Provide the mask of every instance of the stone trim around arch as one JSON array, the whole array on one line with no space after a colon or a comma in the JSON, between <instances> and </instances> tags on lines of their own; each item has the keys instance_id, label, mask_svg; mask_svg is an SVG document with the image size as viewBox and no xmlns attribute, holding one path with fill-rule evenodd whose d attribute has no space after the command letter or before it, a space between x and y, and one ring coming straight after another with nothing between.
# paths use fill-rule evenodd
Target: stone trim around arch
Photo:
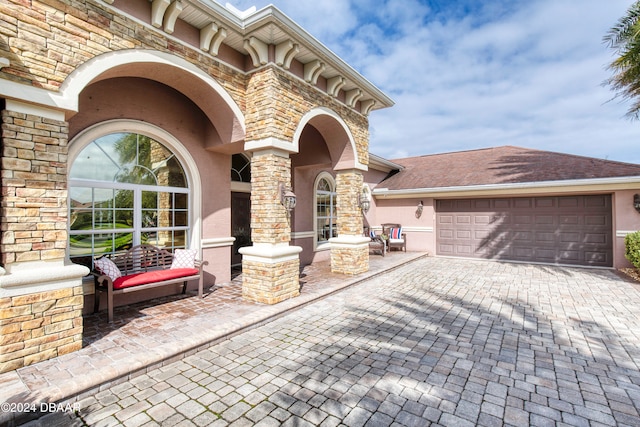
<instances>
[{"instance_id":1,"label":"stone trim around arch","mask_svg":"<svg viewBox=\"0 0 640 427\"><path fill-rule=\"evenodd\" d=\"M244 132L245 124L244 115L240 108L223 86L204 71L193 64L180 57L164 52L152 50L130 49L105 53L91 59L77 68L69 75L60 88L60 94L57 98L61 102L59 106L67 110L78 111L78 102L79 96L83 89L102 74L119 66L140 63L152 63L168 65L180 69L201 80L205 83L223 99L228 107L233 111L235 117Z\"/></svg>"},{"instance_id":2,"label":"stone trim around arch","mask_svg":"<svg viewBox=\"0 0 640 427\"><path fill-rule=\"evenodd\" d=\"M334 159L334 170L355 169L367 171L369 167L358 158L358 152L356 143L352 133L345 121L337 113L330 109L325 107L317 107L307 112L301 119L293 137L293 143L292 152L299 152L299 142L303 131L306 125L311 123L314 119L323 116L327 116L334 120L344 133L348 140L349 144L347 152L343 152L340 159ZM353 158L345 158L345 154L351 154Z\"/></svg>"}]
</instances>

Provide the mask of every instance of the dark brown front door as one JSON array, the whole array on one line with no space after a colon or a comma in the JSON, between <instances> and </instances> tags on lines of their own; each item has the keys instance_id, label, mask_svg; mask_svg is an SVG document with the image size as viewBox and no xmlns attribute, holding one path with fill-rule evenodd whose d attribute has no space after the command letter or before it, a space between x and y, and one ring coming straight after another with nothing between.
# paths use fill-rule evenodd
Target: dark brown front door
<instances>
[{"instance_id":1,"label":"dark brown front door","mask_svg":"<svg viewBox=\"0 0 640 427\"><path fill-rule=\"evenodd\" d=\"M612 267L612 212L610 195L590 195L582 196L503 198L436 200L436 243L438 255L560 264Z\"/></svg>"},{"instance_id":2,"label":"dark brown front door","mask_svg":"<svg viewBox=\"0 0 640 427\"><path fill-rule=\"evenodd\" d=\"M242 263L242 256L238 251L241 247L251 245L250 228L250 193L242 193L232 192L231 196L232 234L235 239L232 251L232 265L237 265Z\"/></svg>"}]
</instances>

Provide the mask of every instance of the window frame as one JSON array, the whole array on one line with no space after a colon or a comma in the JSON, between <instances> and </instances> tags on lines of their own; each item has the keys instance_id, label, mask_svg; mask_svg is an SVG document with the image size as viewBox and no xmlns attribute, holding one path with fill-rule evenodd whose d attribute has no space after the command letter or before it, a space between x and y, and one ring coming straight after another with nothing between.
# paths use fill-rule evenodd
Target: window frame
<instances>
[{"instance_id":1,"label":"window frame","mask_svg":"<svg viewBox=\"0 0 640 427\"><path fill-rule=\"evenodd\" d=\"M82 179L68 179L68 209L69 219L67 223L68 242L67 247L67 257L71 258L71 246L69 241L70 235L85 234L99 234L101 230L89 230L78 232L71 230L71 188L80 188L84 187L126 190L134 190L133 224L134 228L139 227L134 233L133 245L139 244L141 233L148 231L185 231L185 247L192 249L197 249L201 257L201 215L202 201L193 195L200 194L202 188L196 164L188 150L174 137L166 131L152 124L131 120L112 120L100 123L86 129L77 135L70 144L68 163L68 174L70 174L73 165L82 151L95 140L104 136L115 133L135 133L149 137L163 145L166 149L170 150L182 167L186 181L186 187L171 187L159 185L135 184ZM142 208L141 195L143 191L164 192L176 194L187 194L187 209L186 226L159 227L144 227L142 223ZM108 233L114 233L114 230L105 230Z\"/></svg>"},{"instance_id":2,"label":"window frame","mask_svg":"<svg viewBox=\"0 0 640 427\"><path fill-rule=\"evenodd\" d=\"M313 189L313 216L314 238L314 247L315 251L330 250L330 244L329 240L333 235L335 233L337 237L337 195L335 178L329 173L327 171L319 173L315 180ZM325 194L329 195L329 208L330 216L318 216L318 194ZM329 229L330 237L326 240L319 240L319 235L318 222L320 218L329 219ZM323 180L327 181L331 189L330 191L318 190L318 186Z\"/></svg>"}]
</instances>

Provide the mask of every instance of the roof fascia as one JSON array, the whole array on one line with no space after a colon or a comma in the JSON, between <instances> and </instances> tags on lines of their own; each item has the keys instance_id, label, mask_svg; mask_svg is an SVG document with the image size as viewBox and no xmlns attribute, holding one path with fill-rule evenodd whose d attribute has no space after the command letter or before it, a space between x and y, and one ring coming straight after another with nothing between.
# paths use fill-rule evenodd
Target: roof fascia
<instances>
[{"instance_id":1,"label":"roof fascia","mask_svg":"<svg viewBox=\"0 0 640 427\"><path fill-rule=\"evenodd\" d=\"M270 23L278 25L295 39L302 43L324 61L331 64L343 73L345 77L360 86L381 104L382 108L394 106L395 102L389 97L332 51L285 14L273 5L268 5L244 17L239 16L220 4L210 0L190 0L209 9L232 25L244 36L259 28Z\"/></svg>"},{"instance_id":2,"label":"roof fascia","mask_svg":"<svg viewBox=\"0 0 640 427\"><path fill-rule=\"evenodd\" d=\"M630 176L626 177L600 178L575 180L549 181L542 181L523 183L496 184L448 187L424 188L393 190L378 187L372 190L373 196L380 198L397 198L434 197L471 196L511 194L544 193L552 193L577 191L581 192L604 191L638 189L640 185L640 176Z\"/></svg>"},{"instance_id":3,"label":"roof fascia","mask_svg":"<svg viewBox=\"0 0 640 427\"><path fill-rule=\"evenodd\" d=\"M400 170L404 169L404 166L398 164L388 160L380 156L376 155L372 153L369 153L369 167L378 170L385 172L390 172L394 170Z\"/></svg>"}]
</instances>

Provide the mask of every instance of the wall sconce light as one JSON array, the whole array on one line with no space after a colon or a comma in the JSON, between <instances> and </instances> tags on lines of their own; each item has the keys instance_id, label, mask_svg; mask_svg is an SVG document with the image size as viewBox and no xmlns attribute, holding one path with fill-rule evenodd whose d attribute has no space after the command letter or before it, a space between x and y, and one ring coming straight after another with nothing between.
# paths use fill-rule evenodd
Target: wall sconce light
<instances>
[{"instance_id":1,"label":"wall sconce light","mask_svg":"<svg viewBox=\"0 0 640 427\"><path fill-rule=\"evenodd\" d=\"M291 190L285 186L283 182L279 183L279 187L280 203L284 206L286 210L290 212L296 205L296 196Z\"/></svg>"},{"instance_id":2,"label":"wall sconce light","mask_svg":"<svg viewBox=\"0 0 640 427\"><path fill-rule=\"evenodd\" d=\"M634 197L634 207L640 214L640 194L635 194Z\"/></svg>"},{"instance_id":3,"label":"wall sconce light","mask_svg":"<svg viewBox=\"0 0 640 427\"><path fill-rule=\"evenodd\" d=\"M424 205L422 201L420 201L417 206L416 210L415 215L416 218L420 218L422 214Z\"/></svg>"},{"instance_id":4,"label":"wall sconce light","mask_svg":"<svg viewBox=\"0 0 640 427\"><path fill-rule=\"evenodd\" d=\"M358 205L363 212L366 213L368 212L371 206L371 195L369 187L366 185L364 185L358 195Z\"/></svg>"}]
</instances>

